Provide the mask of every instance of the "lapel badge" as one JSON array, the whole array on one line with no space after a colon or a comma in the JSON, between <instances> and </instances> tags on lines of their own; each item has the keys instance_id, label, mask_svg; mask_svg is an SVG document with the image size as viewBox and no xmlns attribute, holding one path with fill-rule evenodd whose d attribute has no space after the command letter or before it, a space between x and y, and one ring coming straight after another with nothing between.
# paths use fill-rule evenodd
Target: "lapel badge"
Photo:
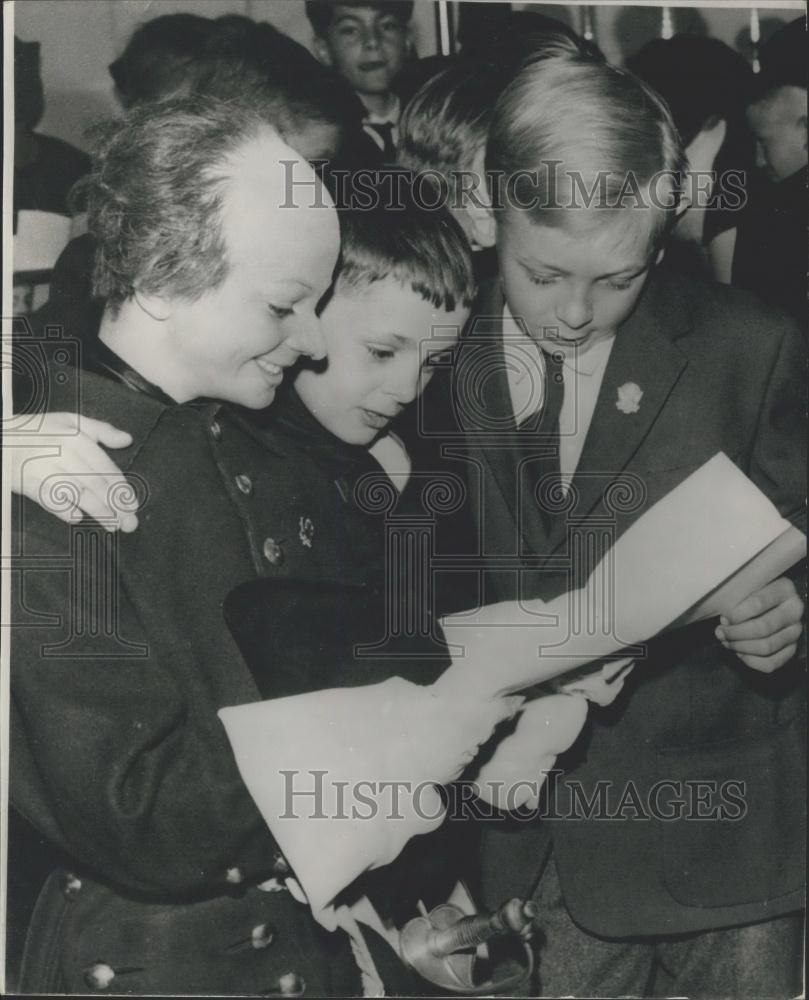
<instances>
[{"instance_id":1,"label":"lapel badge","mask_svg":"<svg viewBox=\"0 0 809 1000\"><path fill-rule=\"evenodd\" d=\"M314 533L314 524L310 518L301 516L299 519L299 529L298 536L303 546L307 548L312 548L312 541Z\"/></svg>"},{"instance_id":2,"label":"lapel badge","mask_svg":"<svg viewBox=\"0 0 809 1000\"><path fill-rule=\"evenodd\" d=\"M643 391L635 382L627 382L618 388L618 397L615 404L617 409L621 412L627 414L637 413L639 411L640 401L643 395Z\"/></svg>"}]
</instances>

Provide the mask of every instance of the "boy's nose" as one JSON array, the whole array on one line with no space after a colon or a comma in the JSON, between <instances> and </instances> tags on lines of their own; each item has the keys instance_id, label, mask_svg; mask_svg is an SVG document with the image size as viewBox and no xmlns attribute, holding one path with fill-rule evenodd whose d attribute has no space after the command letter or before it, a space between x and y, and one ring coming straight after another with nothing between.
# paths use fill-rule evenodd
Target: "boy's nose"
<instances>
[{"instance_id":1,"label":"boy's nose","mask_svg":"<svg viewBox=\"0 0 809 1000\"><path fill-rule=\"evenodd\" d=\"M591 302L588 296L582 294L578 294L563 299L557 303L556 312L557 319L568 328L574 330L579 330L591 321L593 315Z\"/></svg>"},{"instance_id":2,"label":"boy's nose","mask_svg":"<svg viewBox=\"0 0 809 1000\"><path fill-rule=\"evenodd\" d=\"M378 29L374 27L370 27L365 30L363 40L364 48L376 49L380 46L381 42Z\"/></svg>"},{"instance_id":3,"label":"boy's nose","mask_svg":"<svg viewBox=\"0 0 809 1000\"><path fill-rule=\"evenodd\" d=\"M326 357L326 345L319 318L313 312L312 314L296 316L292 319L292 329L286 343L300 355L307 356L314 360L320 360Z\"/></svg>"},{"instance_id":4,"label":"boy's nose","mask_svg":"<svg viewBox=\"0 0 809 1000\"><path fill-rule=\"evenodd\" d=\"M387 391L402 408L415 400L420 393L421 383L421 373L418 369L416 372L407 372L402 374L397 378L389 383Z\"/></svg>"}]
</instances>

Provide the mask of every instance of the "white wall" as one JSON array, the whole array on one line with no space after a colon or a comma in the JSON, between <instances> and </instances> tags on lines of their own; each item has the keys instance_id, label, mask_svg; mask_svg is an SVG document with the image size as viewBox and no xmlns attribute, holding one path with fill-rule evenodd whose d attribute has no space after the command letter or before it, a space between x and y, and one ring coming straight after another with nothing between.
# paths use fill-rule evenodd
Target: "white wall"
<instances>
[{"instance_id":1,"label":"white wall","mask_svg":"<svg viewBox=\"0 0 809 1000\"><path fill-rule=\"evenodd\" d=\"M188 11L214 17L227 13L239 13L270 22L304 44L311 43L311 30L305 16L303 0L15 0L15 33L25 40L40 40L46 108L41 130L83 146L83 130L95 117L117 111L107 67L122 50L137 23L165 13ZM592 6L597 40L608 58L619 63L643 42L659 34L661 11L650 7L618 5ZM737 8L730 0L721 8L698 8L698 13L709 33L733 46L749 23L749 9ZM434 0L416 0L413 26L418 53L424 56L436 52ZM577 29L581 29L581 4L514 4L515 8L529 6L566 19ZM788 22L800 14L799 9L760 4L761 17L776 17ZM676 27L695 14L673 8Z\"/></svg>"}]
</instances>

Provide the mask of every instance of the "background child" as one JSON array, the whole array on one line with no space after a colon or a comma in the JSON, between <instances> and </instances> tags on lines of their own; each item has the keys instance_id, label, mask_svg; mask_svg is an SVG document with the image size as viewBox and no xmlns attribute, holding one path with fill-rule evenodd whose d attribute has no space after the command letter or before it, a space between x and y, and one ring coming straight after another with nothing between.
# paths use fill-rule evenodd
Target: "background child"
<instances>
[{"instance_id":1,"label":"background child","mask_svg":"<svg viewBox=\"0 0 809 1000\"><path fill-rule=\"evenodd\" d=\"M494 244L494 228L490 213L486 211L487 199L485 188L485 145L494 105L506 81L505 73L484 62L462 61L441 71L420 88L406 106L400 120L396 163L418 174L429 173L437 183L443 183L447 206L466 235L474 251L484 251ZM475 253L475 266L479 280L494 262L494 254Z\"/></svg>"},{"instance_id":2,"label":"background child","mask_svg":"<svg viewBox=\"0 0 809 1000\"><path fill-rule=\"evenodd\" d=\"M751 187L750 198L740 219L732 273L733 283L753 291L771 304L789 310L805 330L807 321L807 278L806 255L807 122L806 21L801 17L778 31L762 48L760 55L761 69L747 107L747 119L757 142L757 162L762 174Z\"/></svg>"},{"instance_id":3,"label":"background child","mask_svg":"<svg viewBox=\"0 0 809 1000\"><path fill-rule=\"evenodd\" d=\"M393 162L397 139L397 128L400 111L399 101L390 85L404 64L410 45L408 27L413 8L412 0L394 0L390 2L355 2L339 3L332 0L307 0L306 12L315 33L315 50L320 59L340 72L349 82L366 108L365 129L381 153L383 161Z\"/></svg>"}]
</instances>

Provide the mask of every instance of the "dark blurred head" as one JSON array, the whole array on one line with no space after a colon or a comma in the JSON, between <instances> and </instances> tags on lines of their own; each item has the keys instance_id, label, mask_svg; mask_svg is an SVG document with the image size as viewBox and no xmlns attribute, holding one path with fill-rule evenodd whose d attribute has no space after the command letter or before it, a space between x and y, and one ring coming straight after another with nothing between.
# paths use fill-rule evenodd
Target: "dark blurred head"
<instances>
[{"instance_id":1,"label":"dark blurred head","mask_svg":"<svg viewBox=\"0 0 809 1000\"><path fill-rule=\"evenodd\" d=\"M573 43L582 53L590 58L603 60L603 55L595 44L584 39L562 20L531 11L510 12L503 27L485 42L486 54L491 61L515 69L524 60L533 56L542 50L548 43L561 38Z\"/></svg>"},{"instance_id":2,"label":"dark blurred head","mask_svg":"<svg viewBox=\"0 0 809 1000\"><path fill-rule=\"evenodd\" d=\"M793 86L807 90L807 30L805 18L797 18L773 34L761 48L759 54L760 71L757 76L753 99L759 98L780 87Z\"/></svg>"},{"instance_id":3,"label":"dark blurred head","mask_svg":"<svg viewBox=\"0 0 809 1000\"><path fill-rule=\"evenodd\" d=\"M738 122L742 114L745 95L749 92L753 79L752 69L743 57L718 39L691 35L680 35L667 39L654 39L626 61L627 67L657 91L666 101L685 145L689 145L701 130L723 118L730 122Z\"/></svg>"},{"instance_id":4,"label":"dark blurred head","mask_svg":"<svg viewBox=\"0 0 809 1000\"><path fill-rule=\"evenodd\" d=\"M40 71L40 42L24 42L15 36L14 64L15 128L22 132L32 131L39 122L44 112L44 97Z\"/></svg>"},{"instance_id":5,"label":"dark blurred head","mask_svg":"<svg viewBox=\"0 0 809 1000\"><path fill-rule=\"evenodd\" d=\"M759 57L760 67L747 110L747 118L757 143L757 165L766 171L771 180L780 182L794 175L807 165L807 72L806 53L807 37L805 20L799 18L779 30L762 46Z\"/></svg>"},{"instance_id":6,"label":"dark blurred head","mask_svg":"<svg viewBox=\"0 0 809 1000\"><path fill-rule=\"evenodd\" d=\"M213 29L213 20L192 14L183 13L159 16L136 28L121 56L110 65L109 69L122 103L126 108L141 102L186 95L192 90L200 59Z\"/></svg>"},{"instance_id":7,"label":"dark blurred head","mask_svg":"<svg viewBox=\"0 0 809 1000\"><path fill-rule=\"evenodd\" d=\"M287 142L309 160L334 158L345 138L361 121L363 110L359 100L343 78L317 61L308 50L267 23L236 15L228 15L217 20L201 60L195 84L195 91L225 101L248 105L273 125Z\"/></svg>"}]
</instances>

